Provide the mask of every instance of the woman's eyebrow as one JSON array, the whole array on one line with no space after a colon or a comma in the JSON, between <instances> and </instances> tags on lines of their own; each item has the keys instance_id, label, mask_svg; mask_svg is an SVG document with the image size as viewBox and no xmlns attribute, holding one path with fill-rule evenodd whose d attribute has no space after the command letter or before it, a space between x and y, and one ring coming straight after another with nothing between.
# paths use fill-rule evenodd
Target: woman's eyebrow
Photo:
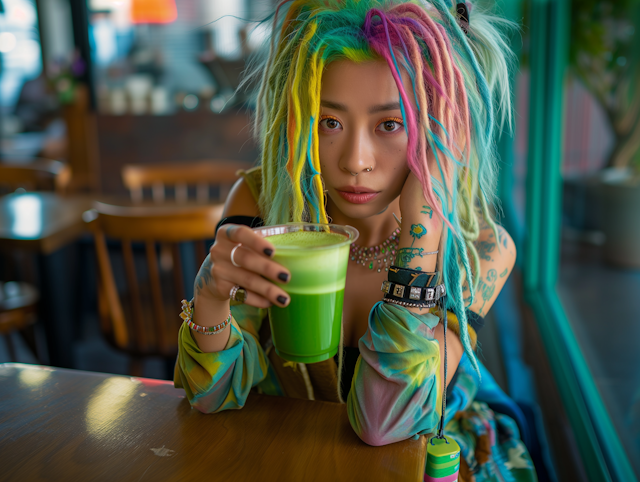
<instances>
[{"instance_id":1,"label":"woman's eyebrow","mask_svg":"<svg viewBox=\"0 0 640 482\"><path fill-rule=\"evenodd\" d=\"M322 106L334 109L340 111L347 112L348 108L343 104L336 103L331 101L321 100L321 106Z\"/></svg>"},{"instance_id":2,"label":"woman's eyebrow","mask_svg":"<svg viewBox=\"0 0 640 482\"><path fill-rule=\"evenodd\" d=\"M383 111L396 110L400 110L400 103L398 102L394 102L390 103L372 106L369 110L370 115L371 114L376 113Z\"/></svg>"},{"instance_id":3,"label":"woman's eyebrow","mask_svg":"<svg viewBox=\"0 0 640 482\"><path fill-rule=\"evenodd\" d=\"M400 102L391 102L391 103L375 105L369 108L369 113L372 114L384 111L395 110L400 110ZM321 105L325 107L334 109L339 111L348 112L348 109L346 105L338 103L325 100L321 100Z\"/></svg>"}]
</instances>

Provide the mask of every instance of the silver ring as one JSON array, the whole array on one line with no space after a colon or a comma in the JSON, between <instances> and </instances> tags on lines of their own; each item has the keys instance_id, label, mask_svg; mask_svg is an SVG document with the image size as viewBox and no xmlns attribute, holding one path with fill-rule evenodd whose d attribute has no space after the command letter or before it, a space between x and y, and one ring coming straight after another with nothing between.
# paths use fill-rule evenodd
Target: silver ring
<instances>
[{"instance_id":1,"label":"silver ring","mask_svg":"<svg viewBox=\"0 0 640 482\"><path fill-rule=\"evenodd\" d=\"M374 169L373 168L371 165L370 167L365 169L365 172L370 172Z\"/></svg>"},{"instance_id":2,"label":"silver ring","mask_svg":"<svg viewBox=\"0 0 640 482\"><path fill-rule=\"evenodd\" d=\"M348 171L352 176L356 176L359 174L357 173L353 173L355 172Z\"/></svg>"},{"instance_id":3,"label":"silver ring","mask_svg":"<svg viewBox=\"0 0 640 482\"><path fill-rule=\"evenodd\" d=\"M233 265L236 267L240 268L241 266L235 262L234 257L235 253L238 248L242 246L241 244L237 244L231 251L230 255L230 259Z\"/></svg>"}]
</instances>

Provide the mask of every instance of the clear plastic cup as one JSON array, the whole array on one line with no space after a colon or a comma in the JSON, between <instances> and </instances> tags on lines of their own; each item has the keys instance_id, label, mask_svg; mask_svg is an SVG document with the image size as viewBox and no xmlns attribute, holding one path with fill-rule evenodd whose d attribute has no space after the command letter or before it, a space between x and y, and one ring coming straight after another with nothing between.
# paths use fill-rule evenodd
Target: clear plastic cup
<instances>
[{"instance_id":1,"label":"clear plastic cup","mask_svg":"<svg viewBox=\"0 0 640 482\"><path fill-rule=\"evenodd\" d=\"M288 269L291 274L289 283L278 285L289 294L291 300L288 306L284 308L273 306L268 310L274 346L278 355L286 360L303 363L315 363L329 359L337 354L340 338L344 292L350 245L358 238L359 232L354 227L327 224L293 223L289 224L257 228L253 231L268 239L275 247L274 260Z\"/></svg>"}]
</instances>

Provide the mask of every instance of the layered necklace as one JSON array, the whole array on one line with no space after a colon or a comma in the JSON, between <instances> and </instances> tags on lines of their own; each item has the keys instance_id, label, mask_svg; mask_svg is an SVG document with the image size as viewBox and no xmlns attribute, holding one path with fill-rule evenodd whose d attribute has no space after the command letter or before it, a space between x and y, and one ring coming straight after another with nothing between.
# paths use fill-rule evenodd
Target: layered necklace
<instances>
[{"instance_id":1,"label":"layered necklace","mask_svg":"<svg viewBox=\"0 0 640 482\"><path fill-rule=\"evenodd\" d=\"M354 243L350 246L350 261L366 267L370 270L375 271L379 273L383 270L388 271L390 266L394 264L400 236L400 228L396 228L392 234L382 243L378 245L370 247L364 247Z\"/></svg>"}]
</instances>

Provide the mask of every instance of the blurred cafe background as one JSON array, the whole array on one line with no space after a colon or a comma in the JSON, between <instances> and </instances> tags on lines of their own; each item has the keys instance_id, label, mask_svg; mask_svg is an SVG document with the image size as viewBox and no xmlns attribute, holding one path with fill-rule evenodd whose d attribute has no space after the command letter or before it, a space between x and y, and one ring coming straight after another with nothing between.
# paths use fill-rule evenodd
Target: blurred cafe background
<instances>
[{"instance_id":1,"label":"blurred cafe background","mask_svg":"<svg viewBox=\"0 0 640 482\"><path fill-rule=\"evenodd\" d=\"M249 54L262 46L269 27L254 22L265 17L276 0L0 0L0 339L0 363L13 361L170 380L175 359L180 300L192 296L191 284L221 214L222 205L239 169L255 165L259 154L252 133L251 85L238 88ZM640 77L640 0L483 0L521 27L510 36L519 62L511 77L516 120L513 132L503 132L499 142L501 162L498 216L519 247L517 267L487 318L487 326L480 335L480 357L502 387L522 407L528 426L536 429L535 451L540 481L637 481L640 477Z\"/></svg>"}]
</instances>

